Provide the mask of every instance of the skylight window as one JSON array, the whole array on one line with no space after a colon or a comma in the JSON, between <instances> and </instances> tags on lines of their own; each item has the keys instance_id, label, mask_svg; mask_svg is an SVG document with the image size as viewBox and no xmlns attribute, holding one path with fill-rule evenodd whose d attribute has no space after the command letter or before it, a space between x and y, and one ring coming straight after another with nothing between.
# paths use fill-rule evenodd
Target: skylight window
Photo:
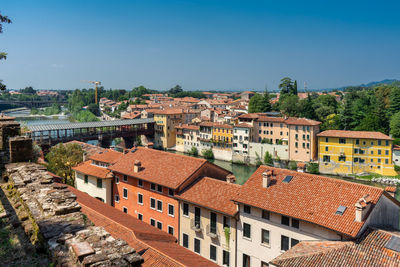
<instances>
[{"instance_id":1,"label":"skylight window","mask_svg":"<svg viewBox=\"0 0 400 267\"><path fill-rule=\"evenodd\" d=\"M343 215L345 211L347 208L348 207L343 206L339 206L336 212L336 214L341 215Z\"/></svg>"},{"instance_id":2,"label":"skylight window","mask_svg":"<svg viewBox=\"0 0 400 267\"><path fill-rule=\"evenodd\" d=\"M289 183L292 179L294 177L289 175L285 177L283 181L285 183Z\"/></svg>"},{"instance_id":3,"label":"skylight window","mask_svg":"<svg viewBox=\"0 0 400 267\"><path fill-rule=\"evenodd\" d=\"M400 238L396 236L392 236L385 246L385 248L398 252L400 252Z\"/></svg>"}]
</instances>

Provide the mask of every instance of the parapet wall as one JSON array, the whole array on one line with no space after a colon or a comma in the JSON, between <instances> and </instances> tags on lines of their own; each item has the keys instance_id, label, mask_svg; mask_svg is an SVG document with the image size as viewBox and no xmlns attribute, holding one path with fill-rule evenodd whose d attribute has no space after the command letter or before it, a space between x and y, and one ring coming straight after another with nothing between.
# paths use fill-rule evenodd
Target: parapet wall
<instances>
[{"instance_id":1,"label":"parapet wall","mask_svg":"<svg viewBox=\"0 0 400 267\"><path fill-rule=\"evenodd\" d=\"M65 185L53 183L52 178L43 166L31 163L11 163L6 166L6 175L9 179L9 188L14 190L21 202L28 209L30 226L25 223L24 228L27 234L36 236L30 239L41 244L41 246L47 248L52 256L52 260L56 266L141 266L143 259L137 252L124 241L119 239L114 239L103 227L95 227L85 215L80 211L81 207L76 201L76 195L69 191Z\"/></svg>"}]
</instances>

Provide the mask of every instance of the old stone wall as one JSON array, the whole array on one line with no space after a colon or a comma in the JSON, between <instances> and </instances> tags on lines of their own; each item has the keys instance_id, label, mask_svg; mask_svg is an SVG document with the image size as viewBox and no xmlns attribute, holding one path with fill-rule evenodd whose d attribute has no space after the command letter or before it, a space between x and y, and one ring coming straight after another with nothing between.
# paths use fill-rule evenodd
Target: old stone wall
<instances>
[{"instance_id":1,"label":"old stone wall","mask_svg":"<svg viewBox=\"0 0 400 267\"><path fill-rule=\"evenodd\" d=\"M11 163L6 166L6 174L9 179L9 188L13 189L29 212L29 223L24 226L28 235L35 235L34 241L40 243L48 249L53 258L52 261L58 266L141 266L143 259L125 241L118 239L114 239L103 227L95 227L85 215L80 211L81 207L76 201L76 196L64 185L52 183L52 178L43 166L32 163Z\"/></svg>"},{"instance_id":2,"label":"old stone wall","mask_svg":"<svg viewBox=\"0 0 400 267\"><path fill-rule=\"evenodd\" d=\"M32 160L33 152L33 146L32 139L28 137L22 136L15 136L17 137L13 137L9 138L9 149L10 161L11 163L20 162L26 162Z\"/></svg>"},{"instance_id":3,"label":"old stone wall","mask_svg":"<svg viewBox=\"0 0 400 267\"><path fill-rule=\"evenodd\" d=\"M0 121L0 151L7 150L8 148L8 138L20 135L20 123L15 121Z\"/></svg>"}]
</instances>

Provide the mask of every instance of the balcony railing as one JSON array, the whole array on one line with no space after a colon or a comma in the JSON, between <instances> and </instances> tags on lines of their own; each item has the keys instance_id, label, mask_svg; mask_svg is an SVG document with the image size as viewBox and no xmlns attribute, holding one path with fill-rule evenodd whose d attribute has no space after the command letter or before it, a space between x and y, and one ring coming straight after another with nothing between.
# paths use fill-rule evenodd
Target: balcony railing
<instances>
[{"instance_id":1,"label":"balcony railing","mask_svg":"<svg viewBox=\"0 0 400 267\"><path fill-rule=\"evenodd\" d=\"M193 217L193 219L191 219L191 229L195 231L195 232L199 232L202 231L202 226L201 221L197 220L196 221Z\"/></svg>"},{"instance_id":2,"label":"balcony railing","mask_svg":"<svg viewBox=\"0 0 400 267\"><path fill-rule=\"evenodd\" d=\"M211 224L208 224L206 228L206 233L209 237L213 238L217 238L219 235L218 231L216 227L212 227Z\"/></svg>"}]
</instances>

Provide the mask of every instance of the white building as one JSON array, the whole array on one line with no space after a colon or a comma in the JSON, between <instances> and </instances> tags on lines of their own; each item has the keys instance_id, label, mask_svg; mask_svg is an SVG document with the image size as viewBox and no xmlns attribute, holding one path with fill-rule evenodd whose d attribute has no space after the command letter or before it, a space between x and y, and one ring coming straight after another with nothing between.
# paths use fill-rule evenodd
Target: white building
<instances>
[{"instance_id":1,"label":"white building","mask_svg":"<svg viewBox=\"0 0 400 267\"><path fill-rule=\"evenodd\" d=\"M301 241L330 240L349 240L361 235L367 226L399 228L399 219L400 203L381 188L378 188L331 178L264 166L260 167L241 188L238 195L233 198L239 208L239 219L237 229L237 266L268 266L271 260L283 253Z\"/></svg>"},{"instance_id":2,"label":"white building","mask_svg":"<svg viewBox=\"0 0 400 267\"><path fill-rule=\"evenodd\" d=\"M252 140L252 126L249 124L245 123L241 123L234 126L233 135L233 156L237 155L245 159L249 157L249 144Z\"/></svg>"},{"instance_id":3,"label":"white building","mask_svg":"<svg viewBox=\"0 0 400 267\"><path fill-rule=\"evenodd\" d=\"M112 183L113 177L111 172L107 169L111 164L115 163L122 153L109 149L102 152L97 153L91 156L89 160L85 161L78 165L72 168L75 172L75 178L76 188L81 191L88 193L89 195L98 199L112 206Z\"/></svg>"}]
</instances>

